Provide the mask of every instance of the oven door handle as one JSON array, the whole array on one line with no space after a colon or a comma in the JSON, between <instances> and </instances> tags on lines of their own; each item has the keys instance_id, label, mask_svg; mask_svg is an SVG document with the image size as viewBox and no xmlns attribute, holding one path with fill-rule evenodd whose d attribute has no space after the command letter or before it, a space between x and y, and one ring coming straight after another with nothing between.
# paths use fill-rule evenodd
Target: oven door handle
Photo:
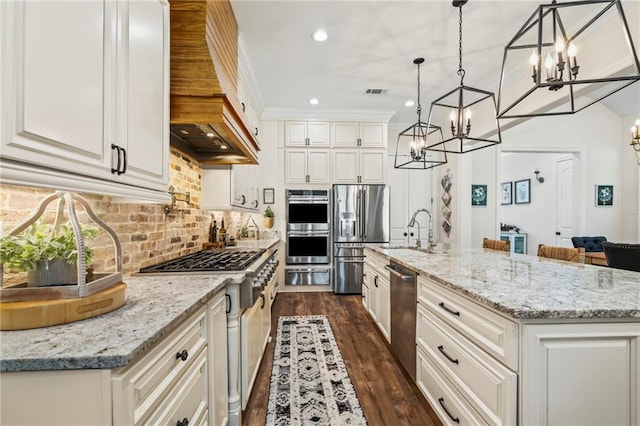
<instances>
[{"instance_id":1,"label":"oven door handle","mask_svg":"<svg viewBox=\"0 0 640 426\"><path fill-rule=\"evenodd\" d=\"M290 199L288 200L288 204L327 204L327 206L329 202L329 198L316 198L312 199Z\"/></svg>"},{"instance_id":2,"label":"oven door handle","mask_svg":"<svg viewBox=\"0 0 640 426\"><path fill-rule=\"evenodd\" d=\"M287 231L287 236L294 237L318 237L316 236L322 237L324 236L329 237L329 231Z\"/></svg>"},{"instance_id":3,"label":"oven door handle","mask_svg":"<svg viewBox=\"0 0 640 426\"><path fill-rule=\"evenodd\" d=\"M336 258L336 262L339 263L357 264L361 264L365 263L364 259L362 260L342 260L338 258Z\"/></svg>"},{"instance_id":4,"label":"oven door handle","mask_svg":"<svg viewBox=\"0 0 640 426\"><path fill-rule=\"evenodd\" d=\"M311 268L307 269L286 269L285 272L289 274L304 272L319 273L328 273L331 271L328 269L314 269Z\"/></svg>"}]
</instances>

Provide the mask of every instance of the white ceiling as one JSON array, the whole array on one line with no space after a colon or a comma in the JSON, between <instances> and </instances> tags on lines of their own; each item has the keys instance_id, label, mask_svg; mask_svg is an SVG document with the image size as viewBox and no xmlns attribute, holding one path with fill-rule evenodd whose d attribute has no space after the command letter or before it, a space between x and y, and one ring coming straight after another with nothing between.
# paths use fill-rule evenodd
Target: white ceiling
<instances>
[{"instance_id":1,"label":"white ceiling","mask_svg":"<svg viewBox=\"0 0 640 426\"><path fill-rule=\"evenodd\" d=\"M426 61L421 67L421 88L422 120L427 120L430 102L458 85L458 10L447 0L401 1L311 1L231 0L242 36L258 94L257 107L266 114L291 111L317 113L354 111L365 112L386 112L394 123L409 124L417 121L416 106L404 107L405 102L417 98L416 66L412 63L415 57L424 57ZM465 85L495 92L497 97L504 46L515 34L540 3L528 0L494 1L471 0L463 8L463 67L466 71ZM640 83L636 83L603 101L621 116L640 114ZM318 44L310 35L318 28L326 30L329 36L327 41ZM630 5L640 14L639 0L624 0L625 11ZM366 95L365 89L387 89L384 95ZM319 98L319 105L308 104L311 97ZM636 49L640 49L640 41L634 40Z\"/></svg>"}]
</instances>

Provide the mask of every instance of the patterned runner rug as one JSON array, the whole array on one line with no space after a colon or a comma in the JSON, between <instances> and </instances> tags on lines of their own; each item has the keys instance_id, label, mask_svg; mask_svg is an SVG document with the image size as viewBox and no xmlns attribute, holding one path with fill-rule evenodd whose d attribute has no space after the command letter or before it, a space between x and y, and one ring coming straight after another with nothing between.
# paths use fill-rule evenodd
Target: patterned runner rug
<instances>
[{"instance_id":1,"label":"patterned runner rug","mask_svg":"<svg viewBox=\"0 0 640 426\"><path fill-rule=\"evenodd\" d=\"M271 379L267 418L265 423L269 426L302 425L367 425L362 409L350 380L327 318L323 316L281 316L278 323L276 344Z\"/></svg>"}]
</instances>

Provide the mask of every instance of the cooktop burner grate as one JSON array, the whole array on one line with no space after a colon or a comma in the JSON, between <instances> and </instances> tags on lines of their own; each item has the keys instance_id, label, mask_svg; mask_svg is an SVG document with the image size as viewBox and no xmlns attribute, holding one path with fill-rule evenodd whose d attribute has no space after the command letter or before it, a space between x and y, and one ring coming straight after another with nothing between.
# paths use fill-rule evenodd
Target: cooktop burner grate
<instances>
[{"instance_id":1,"label":"cooktop burner grate","mask_svg":"<svg viewBox=\"0 0 640 426\"><path fill-rule=\"evenodd\" d=\"M241 271L245 269L262 254L266 250L221 249L217 250L203 250L140 269L140 273L157 272L196 272L200 271L204 272L217 271Z\"/></svg>"}]
</instances>

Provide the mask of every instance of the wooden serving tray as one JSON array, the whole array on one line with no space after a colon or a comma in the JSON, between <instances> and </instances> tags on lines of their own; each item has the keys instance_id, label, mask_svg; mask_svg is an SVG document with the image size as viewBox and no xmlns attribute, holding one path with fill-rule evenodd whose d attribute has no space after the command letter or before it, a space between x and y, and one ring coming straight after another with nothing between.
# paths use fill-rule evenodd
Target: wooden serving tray
<instances>
[{"instance_id":1,"label":"wooden serving tray","mask_svg":"<svg viewBox=\"0 0 640 426\"><path fill-rule=\"evenodd\" d=\"M125 283L121 282L106 289L82 298L50 300L37 300L0 303L0 330L5 331L38 328L68 323L86 319L110 312L126 304Z\"/></svg>"}]
</instances>

